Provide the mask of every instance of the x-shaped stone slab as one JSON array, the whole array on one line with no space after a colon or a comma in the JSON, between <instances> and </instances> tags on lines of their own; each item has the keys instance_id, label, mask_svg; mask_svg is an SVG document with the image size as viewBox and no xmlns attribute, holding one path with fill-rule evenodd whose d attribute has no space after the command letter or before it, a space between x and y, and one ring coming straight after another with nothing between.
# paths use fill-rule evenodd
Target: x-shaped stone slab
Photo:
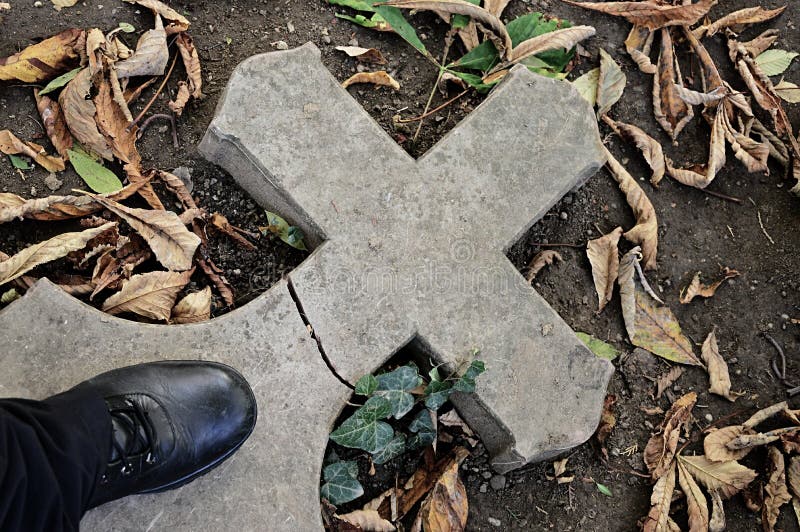
<instances>
[{"instance_id":1,"label":"x-shaped stone slab","mask_svg":"<svg viewBox=\"0 0 800 532\"><path fill-rule=\"evenodd\" d=\"M289 282L333 369L350 383L373 371L409 342L452 371L465 366L475 348L488 369L479 379L477 394L454 397L456 405L492 453L494 469L505 471L558 454L587 440L596 427L612 365L594 356L509 262L503 253L563 195L595 173L604 161L594 112L569 84L535 75L523 67L516 67L480 106L421 158L415 161L382 130L321 64L316 46L308 44L294 50L256 55L236 67L200 149L208 158L226 169L263 206L281 213L303 229L316 251L289 275Z\"/></svg>"}]
</instances>

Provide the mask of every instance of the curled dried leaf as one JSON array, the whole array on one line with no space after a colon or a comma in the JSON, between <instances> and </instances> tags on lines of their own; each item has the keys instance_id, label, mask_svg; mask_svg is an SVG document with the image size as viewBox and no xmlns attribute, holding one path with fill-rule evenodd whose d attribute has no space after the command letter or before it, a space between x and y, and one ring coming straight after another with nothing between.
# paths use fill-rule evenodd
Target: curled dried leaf
<instances>
[{"instance_id":1,"label":"curled dried leaf","mask_svg":"<svg viewBox=\"0 0 800 532\"><path fill-rule=\"evenodd\" d=\"M740 425L734 425L715 430L709 433L703 441L705 456L710 460L714 462L724 462L744 458L750 451L753 447L746 447L738 449L730 449L727 444L742 435L747 434L756 434L753 430L747 427Z\"/></svg>"},{"instance_id":2,"label":"curled dried leaf","mask_svg":"<svg viewBox=\"0 0 800 532\"><path fill-rule=\"evenodd\" d=\"M741 394L731 393L731 383L727 364L720 354L715 333L712 329L702 346L701 357L706 366L709 375L710 383L709 392L723 397L732 402L736 400Z\"/></svg>"},{"instance_id":3,"label":"curled dried leaf","mask_svg":"<svg viewBox=\"0 0 800 532\"><path fill-rule=\"evenodd\" d=\"M32 142L22 141L7 129L0 131L0 152L9 155L23 154L31 158L38 164L50 172L57 172L65 170L64 160L59 157L47 155L43 147Z\"/></svg>"},{"instance_id":4,"label":"curled dried leaf","mask_svg":"<svg viewBox=\"0 0 800 532\"><path fill-rule=\"evenodd\" d=\"M682 429L685 430L691 420L693 408L697 399L696 393L690 392L677 399L666 414L657 432L649 440L645 448L643 456L646 465L655 481L660 478L673 467L675 454Z\"/></svg>"},{"instance_id":5,"label":"curled dried leaf","mask_svg":"<svg viewBox=\"0 0 800 532\"><path fill-rule=\"evenodd\" d=\"M751 40L746 42L743 42L742 45L747 53L752 57L757 57L767 50L770 46L776 42L779 36L778 30L773 28L765 31L758 36Z\"/></svg>"},{"instance_id":6,"label":"curled dried leaf","mask_svg":"<svg viewBox=\"0 0 800 532\"><path fill-rule=\"evenodd\" d=\"M682 367L678 366L674 366L656 379L656 391L655 398L658 399L662 396L663 392L673 385L680 377L684 371Z\"/></svg>"},{"instance_id":7,"label":"curled dried leaf","mask_svg":"<svg viewBox=\"0 0 800 532\"><path fill-rule=\"evenodd\" d=\"M640 151L653 172L650 181L655 187L659 184L664 175L666 169L665 162L665 158L662 147L658 142L642 130L634 125L614 121L605 115L604 120L623 140L636 146Z\"/></svg>"},{"instance_id":8,"label":"curled dried leaf","mask_svg":"<svg viewBox=\"0 0 800 532\"><path fill-rule=\"evenodd\" d=\"M661 29L661 49L657 65L658 72L654 80L653 91L653 101L654 113L657 121L671 137L674 141L686 125L690 122L694 115L692 107L682 100L676 86L683 85L681 75L674 56L674 51L669 28Z\"/></svg>"},{"instance_id":9,"label":"curled dried leaf","mask_svg":"<svg viewBox=\"0 0 800 532\"><path fill-rule=\"evenodd\" d=\"M176 116L180 117L191 96L191 93L187 82L181 81L178 84L178 91L175 100L168 102L168 106Z\"/></svg>"},{"instance_id":10,"label":"curled dried leaf","mask_svg":"<svg viewBox=\"0 0 800 532\"><path fill-rule=\"evenodd\" d=\"M165 28L167 35L171 35L175 33L185 32L190 27L190 22L182 15L159 0L123 0L129 3L137 4L150 9L156 14L159 15L169 22L168 26Z\"/></svg>"},{"instance_id":11,"label":"curled dried leaf","mask_svg":"<svg viewBox=\"0 0 800 532\"><path fill-rule=\"evenodd\" d=\"M593 36L596 32L595 28L590 26L575 26L573 27L560 29L533 37L520 43L512 49L510 63L517 63L531 56L547 51L552 50L563 49L570 50L579 42Z\"/></svg>"},{"instance_id":12,"label":"curled dried leaf","mask_svg":"<svg viewBox=\"0 0 800 532\"><path fill-rule=\"evenodd\" d=\"M772 405L756 412L756 413L742 424L748 428L752 428L768 419L785 411L788 407L788 403L784 401Z\"/></svg>"},{"instance_id":13,"label":"curled dried leaf","mask_svg":"<svg viewBox=\"0 0 800 532\"><path fill-rule=\"evenodd\" d=\"M459 464L455 460L439 478L428 496L420 508L419 515L424 530L439 531L463 532L466 526L468 514L468 500L465 488L459 476Z\"/></svg>"},{"instance_id":14,"label":"curled dried leaf","mask_svg":"<svg viewBox=\"0 0 800 532\"><path fill-rule=\"evenodd\" d=\"M91 97L92 85L92 75L90 69L84 69L76 75L76 77L67 84L59 96L59 103L63 112L68 127L73 136L80 142L83 147L88 149L107 160L113 160L113 153L105 138L99 131L95 118L97 109Z\"/></svg>"},{"instance_id":15,"label":"curled dried leaf","mask_svg":"<svg viewBox=\"0 0 800 532\"><path fill-rule=\"evenodd\" d=\"M188 284L194 269L183 272L172 272L156 271L143 274L135 275L123 284L121 291L111 296L104 302L102 310L110 314L118 314L128 312L159 321L168 321L177 296L181 289Z\"/></svg>"},{"instance_id":16,"label":"curled dried leaf","mask_svg":"<svg viewBox=\"0 0 800 532\"><path fill-rule=\"evenodd\" d=\"M657 69L650 59L650 53L655 32L643 26L633 25L625 42L626 50L631 57L636 63L641 71L648 74L655 74Z\"/></svg>"},{"instance_id":17,"label":"curled dried leaf","mask_svg":"<svg viewBox=\"0 0 800 532\"><path fill-rule=\"evenodd\" d=\"M336 515L337 518L356 527L358 531L369 532L393 532L397 529L392 523L382 518L375 509L361 509L341 515Z\"/></svg>"},{"instance_id":18,"label":"curled dried leaf","mask_svg":"<svg viewBox=\"0 0 800 532\"><path fill-rule=\"evenodd\" d=\"M591 265L593 279L598 298L598 313L602 311L612 297L619 270L619 256L618 245L619 239L622 234L622 228L618 227L613 231L597 239L589 240L587 244L587 255Z\"/></svg>"},{"instance_id":19,"label":"curled dried leaf","mask_svg":"<svg viewBox=\"0 0 800 532\"><path fill-rule=\"evenodd\" d=\"M687 304L697 297L709 298L715 295L717 290L726 280L740 276L739 271L725 267L722 271L723 273L723 278L709 285L703 284L700 277L701 272L697 272L688 286L681 290L680 299L681 304Z\"/></svg>"},{"instance_id":20,"label":"curled dried leaf","mask_svg":"<svg viewBox=\"0 0 800 532\"><path fill-rule=\"evenodd\" d=\"M38 110L47 134L50 140L57 152L63 159L67 157L67 151L73 147L73 138L67 127L66 121L60 106L57 101L52 99L48 95L40 96L38 89L34 89L34 94Z\"/></svg>"},{"instance_id":21,"label":"curled dried leaf","mask_svg":"<svg viewBox=\"0 0 800 532\"><path fill-rule=\"evenodd\" d=\"M190 91L192 97L196 99L202 99L204 96L202 92L202 79L200 59L196 48L191 37L187 33L183 32L178 35L175 41L182 59L187 75L188 81L187 81Z\"/></svg>"},{"instance_id":22,"label":"curled dried leaf","mask_svg":"<svg viewBox=\"0 0 800 532\"><path fill-rule=\"evenodd\" d=\"M214 227L225 234L247 249L252 250L257 248L242 235L243 231L229 223L226 217L225 217L219 213L215 213L211 215L210 222Z\"/></svg>"},{"instance_id":23,"label":"curled dried leaf","mask_svg":"<svg viewBox=\"0 0 800 532\"><path fill-rule=\"evenodd\" d=\"M713 181L717 174L725 164L726 160L725 144L726 130L725 112L722 106L718 105L712 125L708 161L705 165L692 168L677 168L673 166L672 161L665 157L667 173L675 180L685 185L701 189L705 188Z\"/></svg>"},{"instance_id":24,"label":"curled dried leaf","mask_svg":"<svg viewBox=\"0 0 800 532\"><path fill-rule=\"evenodd\" d=\"M667 26L686 25L691 26L707 13L717 0L701 0L693 4L681 4L677 5L663 4L649 0L634 2L580 2L569 0L562 0L566 3L612 15L623 17L631 23L640 26L653 30Z\"/></svg>"},{"instance_id":25,"label":"curled dried leaf","mask_svg":"<svg viewBox=\"0 0 800 532\"><path fill-rule=\"evenodd\" d=\"M400 84L385 71L378 71L374 72L363 72L355 74L343 82L341 87L346 88L353 84L362 83L369 83L380 86L387 86L396 90L400 90Z\"/></svg>"},{"instance_id":26,"label":"curled dried leaf","mask_svg":"<svg viewBox=\"0 0 800 532\"><path fill-rule=\"evenodd\" d=\"M712 489L709 493L712 503L711 518L709 522L709 532L724 532L726 529L726 521L722 499L718 491Z\"/></svg>"},{"instance_id":27,"label":"curled dried leaf","mask_svg":"<svg viewBox=\"0 0 800 532\"><path fill-rule=\"evenodd\" d=\"M73 68L80 62L80 51L86 34L82 29L71 28L63 31L56 35L24 49L20 52L11 56L0 59L0 80L15 80L25 83L37 83L48 81Z\"/></svg>"},{"instance_id":28,"label":"curled dried leaf","mask_svg":"<svg viewBox=\"0 0 800 532\"><path fill-rule=\"evenodd\" d=\"M704 27L705 36L712 36L726 28L730 28L737 33L747 25L767 21L780 15L786 8L786 6L771 10L758 6L741 9L724 16L708 26L702 26L695 31L695 34Z\"/></svg>"},{"instance_id":29,"label":"curled dried leaf","mask_svg":"<svg viewBox=\"0 0 800 532\"><path fill-rule=\"evenodd\" d=\"M201 291L194 292L187 295L176 304L172 310L171 319L172 323L180 324L195 323L208 320L210 318L212 297L210 287L207 287Z\"/></svg>"},{"instance_id":30,"label":"curled dried leaf","mask_svg":"<svg viewBox=\"0 0 800 532\"><path fill-rule=\"evenodd\" d=\"M784 458L781 452L775 447L768 447L769 469L769 473L767 482L764 487L764 503L762 509L762 524L765 532L773 532L780 511L780 507L791 500L791 496L787 488L786 479Z\"/></svg>"},{"instance_id":31,"label":"curled dried leaf","mask_svg":"<svg viewBox=\"0 0 800 532\"><path fill-rule=\"evenodd\" d=\"M672 495L675 487L676 473L676 468L674 460L670 464L665 474L660 477L654 485L650 500L651 508L642 526L642 532L666 532L671 530L669 513L672 501Z\"/></svg>"},{"instance_id":32,"label":"curled dried leaf","mask_svg":"<svg viewBox=\"0 0 800 532\"><path fill-rule=\"evenodd\" d=\"M678 470L679 484L686 498L689 526L690 532L704 532L708 530L709 524L709 515L707 503L705 496L697 483L688 471L684 465L678 462L677 466Z\"/></svg>"},{"instance_id":33,"label":"curled dried leaf","mask_svg":"<svg viewBox=\"0 0 800 532\"><path fill-rule=\"evenodd\" d=\"M553 250L545 250L536 254L531 261L528 267L528 273L526 276L528 282L531 282L539 272L547 265L551 265L556 261L563 262L562 256L557 252Z\"/></svg>"},{"instance_id":34,"label":"curled dried leaf","mask_svg":"<svg viewBox=\"0 0 800 532\"><path fill-rule=\"evenodd\" d=\"M757 477L756 472L734 461L720 462L712 462L704 456L688 456L678 455L677 459L687 470L690 474L710 491L717 490L722 498L729 498L744 488Z\"/></svg>"},{"instance_id":35,"label":"curled dried leaf","mask_svg":"<svg viewBox=\"0 0 800 532\"><path fill-rule=\"evenodd\" d=\"M800 427L787 427L773 430L765 433L744 433L726 443L726 447L731 450L747 449L768 444L780 440L784 435L797 433L800 429Z\"/></svg>"},{"instance_id":36,"label":"curled dried leaf","mask_svg":"<svg viewBox=\"0 0 800 532\"><path fill-rule=\"evenodd\" d=\"M169 60L169 55L165 30L160 16L155 16L155 29L144 32L139 39L136 50L132 56L115 64L115 68L119 78L127 78L135 76L160 76L164 74L166 66Z\"/></svg>"},{"instance_id":37,"label":"curled dried leaf","mask_svg":"<svg viewBox=\"0 0 800 532\"><path fill-rule=\"evenodd\" d=\"M374 48L366 48L355 46L337 46L335 49L343 52L350 57L355 57L358 61L378 64L386 64L387 60L383 56L380 51Z\"/></svg>"}]
</instances>

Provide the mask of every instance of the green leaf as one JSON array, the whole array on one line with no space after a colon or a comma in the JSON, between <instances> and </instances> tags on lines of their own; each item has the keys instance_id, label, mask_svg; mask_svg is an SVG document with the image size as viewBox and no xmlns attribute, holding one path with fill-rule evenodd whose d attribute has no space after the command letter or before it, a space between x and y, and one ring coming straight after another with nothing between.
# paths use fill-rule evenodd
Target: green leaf
<instances>
[{"instance_id":1,"label":"green leaf","mask_svg":"<svg viewBox=\"0 0 800 532\"><path fill-rule=\"evenodd\" d=\"M431 445L435 440L437 436L436 430L434 426L432 416L437 414L426 409L419 412L412 422L409 426L409 430L416 434L409 439L408 446L409 449L414 449Z\"/></svg>"},{"instance_id":2,"label":"green leaf","mask_svg":"<svg viewBox=\"0 0 800 532\"><path fill-rule=\"evenodd\" d=\"M75 150L68 150L69 159L76 172L93 191L100 194L106 194L115 192L123 188L122 183L113 172L94 160L84 152Z\"/></svg>"},{"instance_id":3,"label":"green leaf","mask_svg":"<svg viewBox=\"0 0 800 532\"><path fill-rule=\"evenodd\" d=\"M593 108L596 102L600 68L594 68L579 77L572 82L573 86L584 99L589 102Z\"/></svg>"},{"instance_id":4,"label":"green leaf","mask_svg":"<svg viewBox=\"0 0 800 532\"><path fill-rule=\"evenodd\" d=\"M375 464L383 464L392 459L403 454L406 449L406 436L403 434L397 434L385 447L376 453L372 454L372 459Z\"/></svg>"},{"instance_id":5,"label":"green leaf","mask_svg":"<svg viewBox=\"0 0 800 532\"><path fill-rule=\"evenodd\" d=\"M496 48L490 40L487 40L482 43L456 61L452 66L457 67L475 70L488 71L498 62L499 58Z\"/></svg>"},{"instance_id":6,"label":"green leaf","mask_svg":"<svg viewBox=\"0 0 800 532\"><path fill-rule=\"evenodd\" d=\"M338 461L326 467L323 472L323 477L325 482L321 488L321 496L332 504L337 505L351 501L359 497L364 493L363 488L357 479L358 469L356 462L348 461Z\"/></svg>"},{"instance_id":7,"label":"green leaf","mask_svg":"<svg viewBox=\"0 0 800 532\"><path fill-rule=\"evenodd\" d=\"M451 27L454 29L463 29L468 25L470 21L470 17L465 15L454 14L451 19ZM480 5L480 0L466 0L466 1L475 5Z\"/></svg>"},{"instance_id":8,"label":"green leaf","mask_svg":"<svg viewBox=\"0 0 800 532\"><path fill-rule=\"evenodd\" d=\"M576 332L577 337L598 357L613 360L619 356L619 352L611 345L583 332Z\"/></svg>"},{"instance_id":9,"label":"green leaf","mask_svg":"<svg viewBox=\"0 0 800 532\"><path fill-rule=\"evenodd\" d=\"M597 488L600 493L606 496L611 497L613 496L612 493L609 488L602 484L597 482L595 482Z\"/></svg>"},{"instance_id":10,"label":"green leaf","mask_svg":"<svg viewBox=\"0 0 800 532\"><path fill-rule=\"evenodd\" d=\"M377 376L377 390L374 392L376 396L386 398L391 404L392 410L392 414L396 419L400 419L414 407L414 397L408 391L414 389L422 383L422 379L419 375L417 368L408 365L399 367L391 372L383 374Z\"/></svg>"},{"instance_id":11,"label":"green leaf","mask_svg":"<svg viewBox=\"0 0 800 532\"><path fill-rule=\"evenodd\" d=\"M458 77L474 88L480 93L486 93L498 82L493 82L488 84L484 83L481 76L473 74L460 72L453 70L447 70Z\"/></svg>"},{"instance_id":12,"label":"green leaf","mask_svg":"<svg viewBox=\"0 0 800 532\"><path fill-rule=\"evenodd\" d=\"M8 156L14 168L22 170L27 170L31 168L30 164L22 157L13 154L9 154Z\"/></svg>"},{"instance_id":13,"label":"green leaf","mask_svg":"<svg viewBox=\"0 0 800 532\"><path fill-rule=\"evenodd\" d=\"M485 371L485 365L483 361L475 360L470 365L458 381L454 385L452 390L465 393L473 393L475 390L475 379Z\"/></svg>"},{"instance_id":14,"label":"green leaf","mask_svg":"<svg viewBox=\"0 0 800 532\"><path fill-rule=\"evenodd\" d=\"M18 299L19 299L20 295L15 288L11 288L5 292L0 297L0 304L6 305Z\"/></svg>"},{"instance_id":15,"label":"green leaf","mask_svg":"<svg viewBox=\"0 0 800 532\"><path fill-rule=\"evenodd\" d=\"M135 31L135 27L131 24L126 22L120 22L118 26L123 33L132 33Z\"/></svg>"},{"instance_id":16,"label":"green leaf","mask_svg":"<svg viewBox=\"0 0 800 532\"><path fill-rule=\"evenodd\" d=\"M378 26L378 22L371 19L368 19L362 15L351 16L340 14L334 15L338 18L350 21L363 27L369 28L373 28Z\"/></svg>"},{"instance_id":17,"label":"green leaf","mask_svg":"<svg viewBox=\"0 0 800 532\"><path fill-rule=\"evenodd\" d=\"M355 394L365 396L370 396L377 389L378 385L378 381L373 375L367 374L360 378L357 382L355 386Z\"/></svg>"},{"instance_id":18,"label":"green leaf","mask_svg":"<svg viewBox=\"0 0 800 532\"><path fill-rule=\"evenodd\" d=\"M374 12L375 10L372 6L372 2L368 2L363 0L328 0L329 4L342 6L351 8L357 10L361 11Z\"/></svg>"},{"instance_id":19,"label":"green leaf","mask_svg":"<svg viewBox=\"0 0 800 532\"><path fill-rule=\"evenodd\" d=\"M800 87L793 83L782 80L774 86L775 91L782 100L795 104L800 103Z\"/></svg>"},{"instance_id":20,"label":"green leaf","mask_svg":"<svg viewBox=\"0 0 800 532\"><path fill-rule=\"evenodd\" d=\"M452 391L453 386L451 382L443 381L432 381L426 388L425 392L427 396L425 400L425 405L427 409L436 411L447 402Z\"/></svg>"},{"instance_id":21,"label":"green leaf","mask_svg":"<svg viewBox=\"0 0 800 532\"><path fill-rule=\"evenodd\" d=\"M755 58L756 63L760 66L762 71L768 76L773 76L782 74L789 66L793 59L800 54L779 49L771 49L765 51Z\"/></svg>"},{"instance_id":22,"label":"green leaf","mask_svg":"<svg viewBox=\"0 0 800 532\"><path fill-rule=\"evenodd\" d=\"M377 453L394 439L394 431L391 426L381 420L390 416L392 412L392 405L385 397L373 396L338 428L330 436L331 440L345 447L356 448L372 453Z\"/></svg>"},{"instance_id":23,"label":"green leaf","mask_svg":"<svg viewBox=\"0 0 800 532\"><path fill-rule=\"evenodd\" d=\"M556 18L545 20L542 13L535 12L520 17L510 22L506 27L514 46L531 38L560 29L572 27L570 22ZM545 69L540 71L539 66L528 65L532 71L550 77L560 77L555 74L562 72L575 55L573 50L551 50L536 55L543 62L554 72L549 72Z\"/></svg>"},{"instance_id":24,"label":"green leaf","mask_svg":"<svg viewBox=\"0 0 800 532\"><path fill-rule=\"evenodd\" d=\"M394 31L421 53L425 56L430 56L424 45L417 35L416 31L407 21L399 8L388 6L378 5L373 9L387 21Z\"/></svg>"},{"instance_id":25,"label":"green leaf","mask_svg":"<svg viewBox=\"0 0 800 532\"><path fill-rule=\"evenodd\" d=\"M304 236L301 229L295 226L290 226L283 218L276 214L265 210L269 226L263 227L259 227L260 231L264 234L271 232L279 237L282 241L299 250L305 250L307 249L304 243Z\"/></svg>"},{"instance_id":26,"label":"green leaf","mask_svg":"<svg viewBox=\"0 0 800 532\"><path fill-rule=\"evenodd\" d=\"M75 77L82 69L80 66L54 79L47 84L39 93L40 96L45 95L64 86Z\"/></svg>"},{"instance_id":27,"label":"green leaf","mask_svg":"<svg viewBox=\"0 0 800 532\"><path fill-rule=\"evenodd\" d=\"M542 23L543 14L540 12L533 12L517 18L507 24L506 27L508 33L511 38L513 46L517 46L520 43L533 37L556 29L554 22L552 29L547 29L546 25Z\"/></svg>"}]
</instances>

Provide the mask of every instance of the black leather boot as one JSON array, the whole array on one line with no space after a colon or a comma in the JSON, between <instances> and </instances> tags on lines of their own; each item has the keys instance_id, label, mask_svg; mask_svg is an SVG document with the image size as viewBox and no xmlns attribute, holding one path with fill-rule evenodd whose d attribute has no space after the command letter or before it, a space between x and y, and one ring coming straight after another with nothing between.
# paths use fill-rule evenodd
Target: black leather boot
<instances>
[{"instance_id":1,"label":"black leather boot","mask_svg":"<svg viewBox=\"0 0 800 532\"><path fill-rule=\"evenodd\" d=\"M107 468L98 483L88 509L131 494L157 492L179 487L219 465L243 444L254 428L257 416L256 399L246 380L233 368L218 363L195 361L165 361L132 366L110 371L79 384L76 388L89 388L105 399L112 421L112 430Z\"/></svg>"}]
</instances>

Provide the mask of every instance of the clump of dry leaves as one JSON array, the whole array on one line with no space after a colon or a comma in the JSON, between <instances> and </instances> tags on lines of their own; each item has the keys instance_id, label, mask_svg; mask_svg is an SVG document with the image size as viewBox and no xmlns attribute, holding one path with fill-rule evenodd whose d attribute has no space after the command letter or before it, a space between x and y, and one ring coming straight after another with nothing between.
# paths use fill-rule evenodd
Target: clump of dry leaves
<instances>
[{"instance_id":1,"label":"clump of dry leaves","mask_svg":"<svg viewBox=\"0 0 800 532\"><path fill-rule=\"evenodd\" d=\"M209 215L197 205L179 178L163 170L145 170L136 144L140 131L140 121L165 85L180 57L188 77L178 83L177 97L168 104L174 115L155 115L172 121L182 114L189 100L203 98L200 58L188 32L189 20L158 0L124 0L150 9L154 16L154 28L143 33L133 51L120 39L125 24L105 34L99 29L68 29L0 61L0 79L48 86L34 89L37 106L55 155L34 143L21 140L8 130L0 131L0 151L10 156L25 155L50 172L64 171L68 161L94 192L75 191L74 195L28 199L9 193L0 193L0 224L23 219L49 221L80 219L82 231L65 233L29 247L10 257L0 253L0 286L5 285L3 302L9 301L37 280L31 271L45 263L65 257L77 274L53 279L67 292L95 303L111 314L129 314L145 319L175 323L196 322L210 318L214 287L220 308L234 306L232 288L208 254L206 228L211 226L245 245L252 245L220 214ZM162 77L161 87L134 119L130 108L144 90ZM157 180L177 199L183 209L180 214L167 209L152 185ZM210 286L185 294L193 274L200 269ZM121 203L137 196L150 208L132 208ZM126 173L123 181L103 164L118 163ZM177 48L168 71L171 45ZM148 271L135 271L141 266Z\"/></svg>"}]
</instances>

